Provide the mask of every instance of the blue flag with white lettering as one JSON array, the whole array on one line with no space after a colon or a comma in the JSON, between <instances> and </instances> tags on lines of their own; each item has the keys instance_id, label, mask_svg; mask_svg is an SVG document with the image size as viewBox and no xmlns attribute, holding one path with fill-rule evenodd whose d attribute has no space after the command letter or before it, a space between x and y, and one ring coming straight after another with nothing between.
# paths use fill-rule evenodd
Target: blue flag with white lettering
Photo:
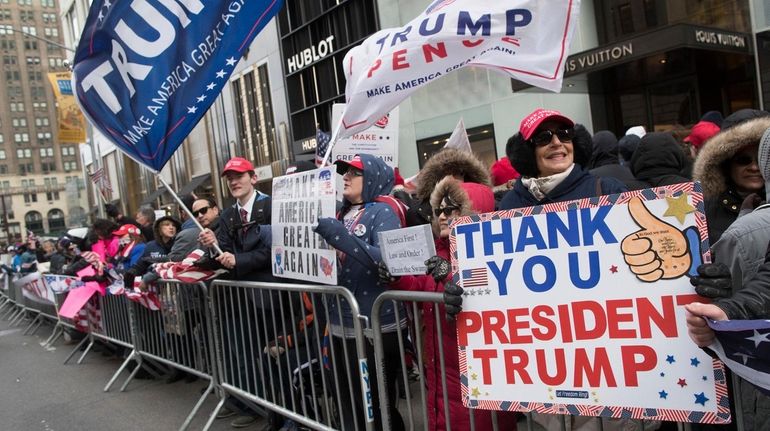
<instances>
[{"instance_id":1,"label":"blue flag with white lettering","mask_svg":"<svg viewBox=\"0 0 770 431\"><path fill-rule=\"evenodd\" d=\"M97 128L124 152L138 162L158 173L215 100L251 41L282 7L283 0L242 0L220 1L184 0L93 0L74 60L73 77L77 99L83 111Z\"/></svg>"}]
</instances>

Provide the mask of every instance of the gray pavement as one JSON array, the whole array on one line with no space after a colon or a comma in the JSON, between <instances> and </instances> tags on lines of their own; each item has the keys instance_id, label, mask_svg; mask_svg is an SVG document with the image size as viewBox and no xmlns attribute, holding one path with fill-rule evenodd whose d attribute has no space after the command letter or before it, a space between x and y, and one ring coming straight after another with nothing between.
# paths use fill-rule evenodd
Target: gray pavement
<instances>
[{"instance_id":1,"label":"gray pavement","mask_svg":"<svg viewBox=\"0 0 770 431\"><path fill-rule=\"evenodd\" d=\"M200 380L193 383L178 382L171 384L156 380L133 380L124 393L117 390L128 375L127 372L107 394L102 389L122 362L116 358L104 358L100 352L90 352L80 366L76 364L77 356L67 365L61 364L75 346L58 341L53 350L47 350L41 346L52 331L51 325L41 327L34 336L21 335L26 324L11 329L8 321L0 320L0 431L138 430L177 430L194 406L205 384ZM201 430L208 416L214 409L218 400L213 394L206 401L189 429ZM215 421L212 430L234 430L229 425L229 418ZM262 423L250 426L247 430L261 430Z\"/></svg>"}]
</instances>

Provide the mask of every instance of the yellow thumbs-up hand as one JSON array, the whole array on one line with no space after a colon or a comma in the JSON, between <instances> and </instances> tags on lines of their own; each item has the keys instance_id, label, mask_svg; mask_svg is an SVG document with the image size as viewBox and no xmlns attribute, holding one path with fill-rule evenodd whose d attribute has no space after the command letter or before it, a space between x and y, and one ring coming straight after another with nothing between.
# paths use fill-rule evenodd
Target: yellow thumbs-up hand
<instances>
[{"instance_id":1,"label":"yellow thumbs-up hand","mask_svg":"<svg viewBox=\"0 0 770 431\"><path fill-rule=\"evenodd\" d=\"M625 237L621 243L621 248L624 258L630 269L640 280L647 282L654 282L663 279L671 279L680 277L690 269L691 259L685 234L671 225L657 218L649 211L638 197L634 197L629 201L628 208L630 215L641 229Z\"/></svg>"}]
</instances>

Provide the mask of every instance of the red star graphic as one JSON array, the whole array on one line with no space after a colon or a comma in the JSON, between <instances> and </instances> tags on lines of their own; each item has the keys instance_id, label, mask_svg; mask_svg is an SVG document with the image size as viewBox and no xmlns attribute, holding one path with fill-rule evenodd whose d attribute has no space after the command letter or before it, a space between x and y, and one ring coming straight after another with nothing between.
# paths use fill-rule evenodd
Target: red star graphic
<instances>
[{"instance_id":1,"label":"red star graphic","mask_svg":"<svg viewBox=\"0 0 770 431\"><path fill-rule=\"evenodd\" d=\"M616 265L612 265L610 268L610 272L614 274L618 272L618 267Z\"/></svg>"},{"instance_id":2,"label":"red star graphic","mask_svg":"<svg viewBox=\"0 0 770 431\"><path fill-rule=\"evenodd\" d=\"M683 387L687 386L686 380L684 378L680 378L677 384Z\"/></svg>"}]
</instances>

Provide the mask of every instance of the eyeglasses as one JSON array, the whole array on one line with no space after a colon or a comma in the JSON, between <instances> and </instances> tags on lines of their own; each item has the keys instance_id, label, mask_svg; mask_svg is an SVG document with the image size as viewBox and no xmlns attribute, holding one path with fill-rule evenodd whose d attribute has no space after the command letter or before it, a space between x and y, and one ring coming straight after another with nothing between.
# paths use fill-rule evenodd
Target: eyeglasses
<instances>
[{"instance_id":1,"label":"eyeglasses","mask_svg":"<svg viewBox=\"0 0 770 431\"><path fill-rule=\"evenodd\" d=\"M342 175L350 175L356 177L362 177L363 175L363 171L353 167L351 167Z\"/></svg>"},{"instance_id":2,"label":"eyeglasses","mask_svg":"<svg viewBox=\"0 0 770 431\"><path fill-rule=\"evenodd\" d=\"M558 129L554 131L548 130L544 130L538 133L529 140L537 147L548 145L551 142L554 135L556 135L560 142L565 143L571 143L574 136L574 128L566 128L564 129Z\"/></svg>"},{"instance_id":3,"label":"eyeglasses","mask_svg":"<svg viewBox=\"0 0 770 431\"><path fill-rule=\"evenodd\" d=\"M205 215L211 207L210 206L206 206L194 211L192 211L193 214L196 218L202 215Z\"/></svg>"},{"instance_id":4,"label":"eyeglasses","mask_svg":"<svg viewBox=\"0 0 770 431\"><path fill-rule=\"evenodd\" d=\"M436 217L438 217L443 213L445 216L450 217L455 211L459 211L461 207L455 206L446 206L446 207L434 209L434 213Z\"/></svg>"},{"instance_id":5,"label":"eyeglasses","mask_svg":"<svg viewBox=\"0 0 770 431\"><path fill-rule=\"evenodd\" d=\"M749 154L744 153L742 154L736 155L732 160L732 162L739 166L746 166L750 165L755 162L759 163L758 162L757 158Z\"/></svg>"}]
</instances>

